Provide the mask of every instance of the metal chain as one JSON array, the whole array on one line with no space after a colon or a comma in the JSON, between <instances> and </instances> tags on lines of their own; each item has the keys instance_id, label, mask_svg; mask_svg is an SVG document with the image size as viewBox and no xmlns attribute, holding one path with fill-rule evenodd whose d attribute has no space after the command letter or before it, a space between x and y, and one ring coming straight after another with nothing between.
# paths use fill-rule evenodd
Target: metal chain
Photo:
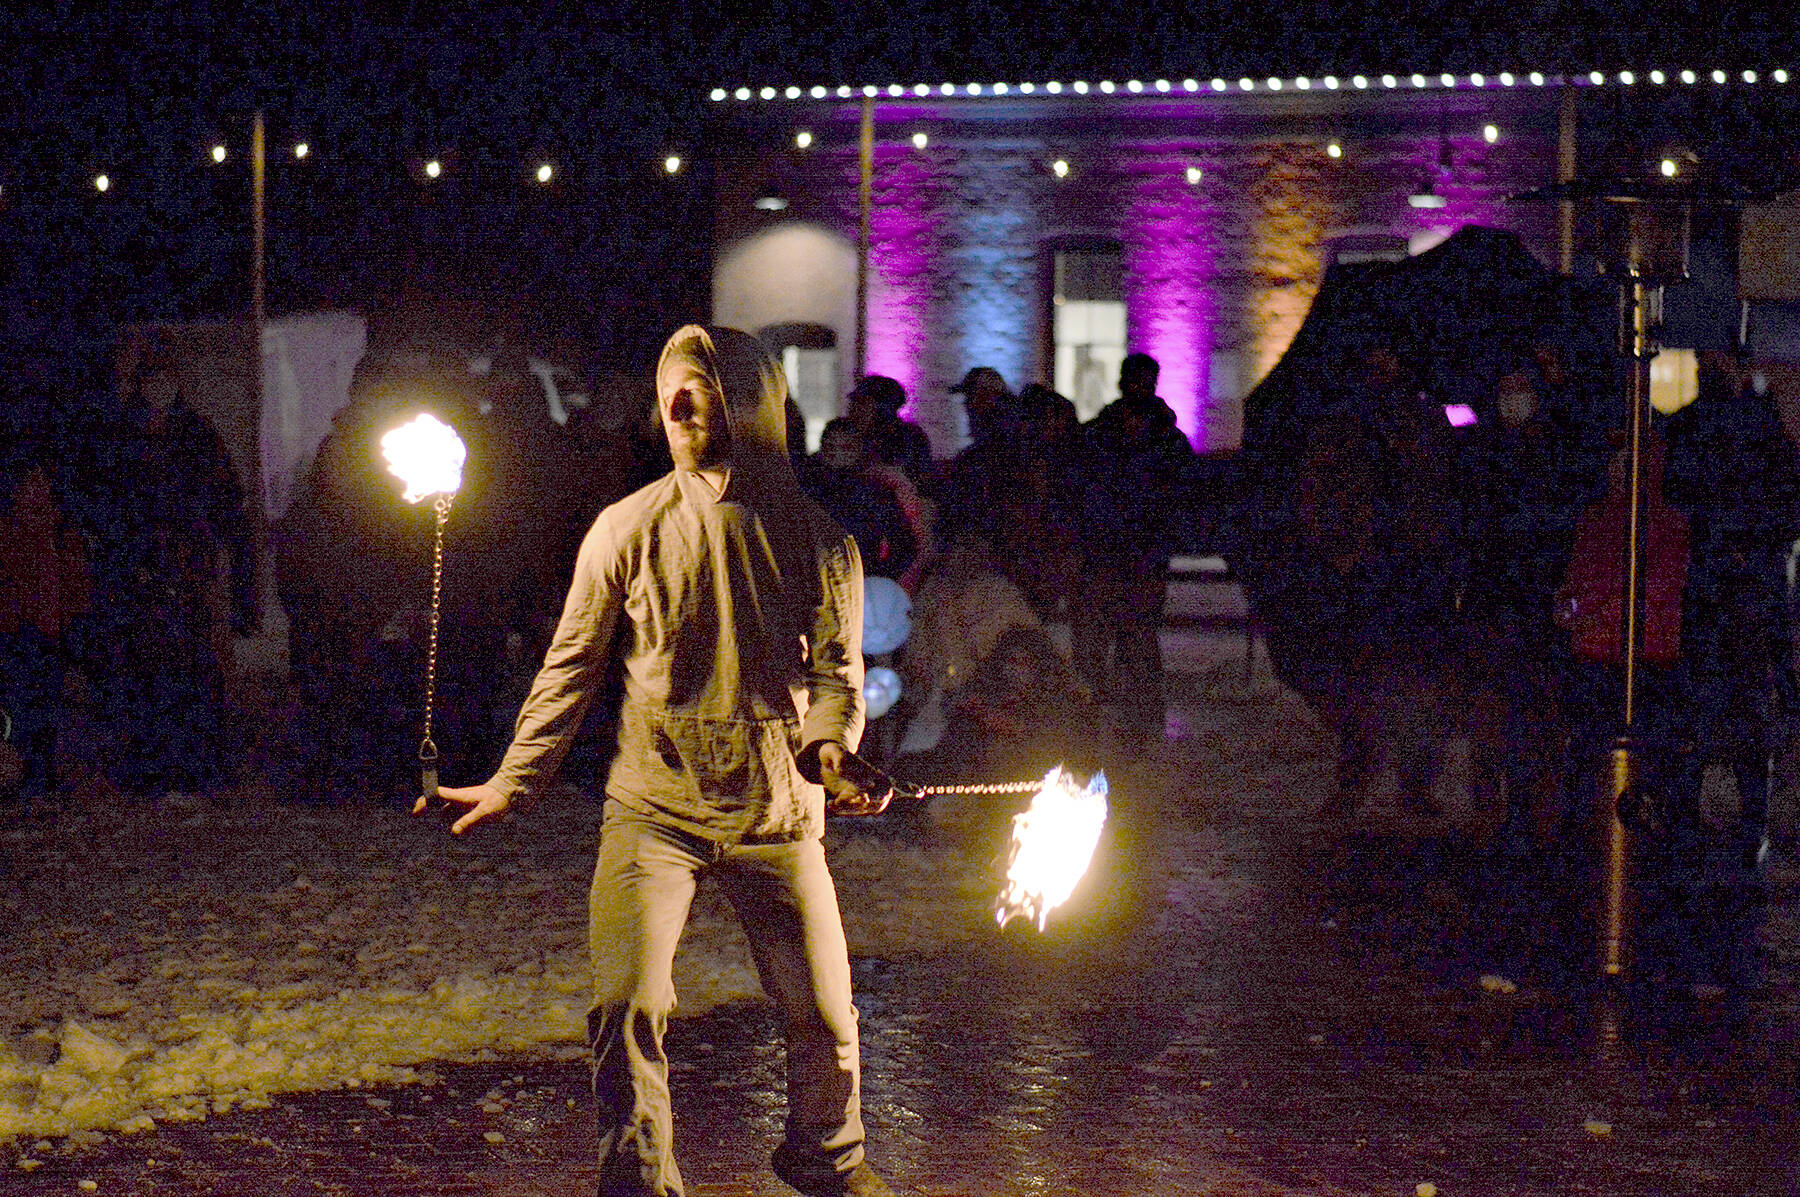
<instances>
[{"instance_id":1,"label":"metal chain","mask_svg":"<svg viewBox=\"0 0 1800 1197\"><path fill-rule=\"evenodd\" d=\"M1043 785L1042 778L1019 782L952 784L932 784L906 787L910 793L921 798L933 796L964 795L992 795L1033 793Z\"/></svg>"},{"instance_id":2,"label":"metal chain","mask_svg":"<svg viewBox=\"0 0 1800 1197\"><path fill-rule=\"evenodd\" d=\"M444 532L454 495L445 493L439 495L434 503L435 527L433 570L424 702L423 735L419 752L421 762L429 763L437 761L438 751L432 737L432 732L441 602L441 585L443 569Z\"/></svg>"}]
</instances>

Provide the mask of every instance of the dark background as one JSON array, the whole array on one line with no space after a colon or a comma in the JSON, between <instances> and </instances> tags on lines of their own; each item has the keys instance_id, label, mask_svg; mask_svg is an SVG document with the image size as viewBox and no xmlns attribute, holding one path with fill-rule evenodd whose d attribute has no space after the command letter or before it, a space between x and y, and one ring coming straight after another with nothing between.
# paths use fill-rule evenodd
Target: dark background
<instances>
[{"instance_id":1,"label":"dark background","mask_svg":"<svg viewBox=\"0 0 1800 1197\"><path fill-rule=\"evenodd\" d=\"M8 344L102 344L120 322L228 315L248 309L250 113L262 107L269 123L268 304L271 315L336 306L424 308L443 305L500 314L603 356L627 356L675 319L704 315L709 304L711 204L706 95L715 86L1226 73L1287 75L1365 70L1565 70L1796 65L1797 26L1788 6L1686 4L1642 6L1521 0L1421 0L1400 4L1077 3L1072 0L852 6L794 0L673 5L635 3L566 7L558 16L500 5L370 4L49 6L0 18L5 48L0 133L0 297ZM559 172L548 188L530 177L540 160ZM689 164L673 178L660 165L671 151ZM436 155L446 174L428 183L421 167ZM207 150L222 140L232 156L215 167ZM91 183L100 170L114 183L104 196ZM302 163L290 151L303 138L313 153Z\"/></svg>"}]
</instances>

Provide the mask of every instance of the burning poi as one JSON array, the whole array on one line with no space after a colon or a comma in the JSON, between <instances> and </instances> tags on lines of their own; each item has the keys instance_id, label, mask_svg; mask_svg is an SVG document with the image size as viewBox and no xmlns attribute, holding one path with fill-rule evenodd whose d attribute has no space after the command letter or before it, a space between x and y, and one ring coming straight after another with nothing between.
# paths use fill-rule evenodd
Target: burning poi
<instances>
[{"instance_id":1,"label":"burning poi","mask_svg":"<svg viewBox=\"0 0 1800 1197\"><path fill-rule=\"evenodd\" d=\"M1085 783L1060 765L1050 770L1041 781L917 786L894 783L895 796L920 800L939 795L990 795L1032 792L1029 808L1015 816L1004 889L996 903L996 920L1002 928L1021 915L1031 918L1040 932L1045 928L1050 911L1067 901L1088 869L1108 816L1108 781L1101 771Z\"/></svg>"},{"instance_id":2,"label":"burning poi","mask_svg":"<svg viewBox=\"0 0 1800 1197\"><path fill-rule=\"evenodd\" d=\"M434 495L435 529L432 588L422 737L419 753L422 793L429 796L438 788L438 751L432 737L433 709L442 575L444 530L455 494L461 486L466 447L454 429L429 414L421 414L410 422L385 433L379 442L390 471L404 483L403 499L412 504Z\"/></svg>"}]
</instances>

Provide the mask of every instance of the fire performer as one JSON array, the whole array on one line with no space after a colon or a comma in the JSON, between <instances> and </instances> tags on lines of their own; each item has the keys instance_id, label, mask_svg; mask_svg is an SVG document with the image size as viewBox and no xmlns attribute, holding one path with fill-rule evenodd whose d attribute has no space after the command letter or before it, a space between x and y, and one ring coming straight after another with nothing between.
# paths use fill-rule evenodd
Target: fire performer
<instances>
[{"instance_id":1,"label":"fire performer","mask_svg":"<svg viewBox=\"0 0 1800 1197\"><path fill-rule=\"evenodd\" d=\"M805 1194L890 1194L863 1156L858 1037L846 941L821 842L825 813L879 814L893 794L865 790L854 750L863 728L862 573L856 546L798 487L787 452L782 371L755 339L735 329L686 326L663 349L656 376L659 411L675 464L672 472L602 512L583 543L558 629L498 771L483 785L439 788L437 795L465 810L451 828L458 834L539 792L556 771L618 654L625 683L589 907L594 999L588 1028L600 1131L600 1193L680 1195L663 1037L675 1000L671 964L701 873L716 874L747 933L763 984L784 1011L788 1063L788 1115L772 1165L782 1180Z\"/></svg>"}]
</instances>

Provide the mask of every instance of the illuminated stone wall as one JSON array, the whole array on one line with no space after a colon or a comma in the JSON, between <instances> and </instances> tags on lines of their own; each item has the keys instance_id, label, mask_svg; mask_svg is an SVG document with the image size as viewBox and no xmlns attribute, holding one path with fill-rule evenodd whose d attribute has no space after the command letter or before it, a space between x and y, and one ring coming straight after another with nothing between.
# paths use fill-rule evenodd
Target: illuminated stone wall
<instances>
[{"instance_id":1,"label":"illuminated stone wall","mask_svg":"<svg viewBox=\"0 0 1800 1197\"><path fill-rule=\"evenodd\" d=\"M868 371L897 377L913 398L908 414L928 431L940 456L954 452L965 436L959 405L947 389L972 365L994 365L1014 387L1049 378L1052 248L1085 237L1115 242L1123 249L1129 349L1151 353L1163 365L1160 389L1197 449L1229 450L1241 437L1243 397L1280 357L1304 319L1334 248L1347 236L1425 248L1467 223L1514 229L1546 260L1554 262L1553 208L1505 203L1506 195L1550 182L1556 131L1540 120L1485 140L1479 115L1441 124L1428 113L1382 126L1352 127L1317 120L1268 129L1214 128L1199 120L1162 119L1125 128L995 120L957 125L882 107L879 111L871 229ZM806 152L775 145L721 162L716 314L753 328L791 318L781 281L807 273L793 264L769 267L770 230L801 221L833 230L854 274L856 174L855 125L822 126ZM827 322L838 331L844 387L851 385L854 303ZM1412 208L1406 198L1429 178L1446 201L1439 209ZM790 205L780 212L756 211L752 200L778 192ZM1443 144L1449 147L1450 169L1438 170ZM1065 178L1051 170L1059 157L1070 165ZM910 140L918 130L929 134L923 149Z\"/></svg>"}]
</instances>

